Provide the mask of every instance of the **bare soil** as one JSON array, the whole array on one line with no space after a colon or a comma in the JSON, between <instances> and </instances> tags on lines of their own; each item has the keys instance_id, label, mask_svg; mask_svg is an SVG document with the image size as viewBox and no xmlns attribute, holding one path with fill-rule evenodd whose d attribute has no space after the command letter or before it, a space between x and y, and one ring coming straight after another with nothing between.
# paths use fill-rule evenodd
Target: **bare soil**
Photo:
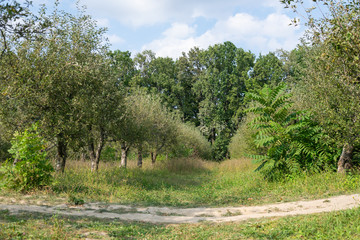
<instances>
[{"instance_id":1,"label":"bare soil","mask_svg":"<svg viewBox=\"0 0 360 240\"><path fill-rule=\"evenodd\" d=\"M310 214L343 210L358 207L360 206L360 194L354 194L352 195L345 195L327 198L318 200L281 203L258 206L225 207L217 208L179 208L157 207L135 207L122 205L99 203L88 203L81 206L70 206L66 204L62 204L53 206L47 205L7 204L9 203L0 204L0 210L8 210L10 214L17 214L27 212L34 212L46 214L54 214L67 216L90 217L109 219L117 219L123 221L137 221L153 223L166 223L170 224L195 223L203 221L220 222L227 222L244 221L250 219L269 217L278 217L294 215Z\"/></svg>"}]
</instances>

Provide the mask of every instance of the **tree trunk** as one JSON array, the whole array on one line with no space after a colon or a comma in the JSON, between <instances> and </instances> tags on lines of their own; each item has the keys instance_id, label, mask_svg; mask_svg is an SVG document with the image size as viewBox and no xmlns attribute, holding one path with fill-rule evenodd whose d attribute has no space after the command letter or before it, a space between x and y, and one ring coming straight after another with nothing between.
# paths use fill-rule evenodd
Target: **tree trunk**
<instances>
[{"instance_id":1,"label":"tree trunk","mask_svg":"<svg viewBox=\"0 0 360 240\"><path fill-rule=\"evenodd\" d=\"M91 170L92 172L96 170L98 167L96 165L96 158L95 147L93 142L90 142L89 147L89 154L91 165Z\"/></svg>"},{"instance_id":2,"label":"tree trunk","mask_svg":"<svg viewBox=\"0 0 360 240\"><path fill-rule=\"evenodd\" d=\"M138 147L138 160L137 165L140 169L142 166L143 161L142 158L142 146L141 143Z\"/></svg>"},{"instance_id":3,"label":"tree trunk","mask_svg":"<svg viewBox=\"0 0 360 240\"><path fill-rule=\"evenodd\" d=\"M351 169L352 165L352 160L353 156L354 146L347 144L345 144L342 151L341 155L338 162L338 167L337 172L340 173L345 173L347 169L348 170Z\"/></svg>"},{"instance_id":4,"label":"tree trunk","mask_svg":"<svg viewBox=\"0 0 360 240\"><path fill-rule=\"evenodd\" d=\"M86 162L86 159L87 157L85 152L82 152L80 157L80 161L85 162Z\"/></svg>"},{"instance_id":5,"label":"tree trunk","mask_svg":"<svg viewBox=\"0 0 360 240\"><path fill-rule=\"evenodd\" d=\"M103 147L105 143L105 135L103 131L104 130L100 130L100 139L97 148L95 149L93 141L89 146L91 163L91 172L98 171L100 159L101 154Z\"/></svg>"},{"instance_id":6,"label":"tree trunk","mask_svg":"<svg viewBox=\"0 0 360 240\"><path fill-rule=\"evenodd\" d=\"M129 147L125 145L127 144L124 142L122 142L121 145L121 162L120 167L126 168L127 166L127 158Z\"/></svg>"},{"instance_id":7,"label":"tree trunk","mask_svg":"<svg viewBox=\"0 0 360 240\"><path fill-rule=\"evenodd\" d=\"M155 164L157 156L157 151L156 150L153 152L151 152L151 159L153 166Z\"/></svg>"},{"instance_id":8,"label":"tree trunk","mask_svg":"<svg viewBox=\"0 0 360 240\"><path fill-rule=\"evenodd\" d=\"M216 131L214 127L211 131L211 145L213 146L215 144L216 136Z\"/></svg>"},{"instance_id":9,"label":"tree trunk","mask_svg":"<svg viewBox=\"0 0 360 240\"><path fill-rule=\"evenodd\" d=\"M64 172L67 156L67 147L65 139L63 138L63 134L59 134L57 138L57 148L56 167L56 172L60 172L62 173Z\"/></svg>"}]
</instances>

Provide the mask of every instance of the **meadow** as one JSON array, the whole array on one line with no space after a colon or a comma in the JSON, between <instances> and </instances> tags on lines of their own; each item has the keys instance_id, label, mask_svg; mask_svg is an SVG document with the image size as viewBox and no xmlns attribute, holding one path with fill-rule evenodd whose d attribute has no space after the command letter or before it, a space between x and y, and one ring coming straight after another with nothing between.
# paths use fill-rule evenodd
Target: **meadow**
<instances>
[{"instance_id":1,"label":"meadow","mask_svg":"<svg viewBox=\"0 0 360 240\"><path fill-rule=\"evenodd\" d=\"M55 180L50 188L24 194L2 189L0 203L16 202L24 204L47 204L51 205L60 203L75 204L73 201L118 203L136 206L166 206L179 207L260 205L261 204L310 199L324 198L335 195L355 193L360 191L359 175L355 174L342 175L330 172L309 175L305 174L275 182L267 180L258 172L254 172L255 167L249 159L228 160L220 163L203 161L196 159L177 159L169 161L160 161L154 166L146 159L142 169L137 168L132 160L127 169L120 169L117 162L108 162L102 163L100 171L92 173L87 162L74 161L70 162L64 174L55 175ZM360 216L360 209L350 210L305 216L252 220L248 222L228 223L219 224L206 222L191 224L170 225L135 222L126 222L88 218L67 217L25 213L14 216L5 211L0 212L0 239L80 239L84 238L101 239L257 239L298 239L305 238L328 239L360 239L360 228L357 223Z\"/></svg>"},{"instance_id":2,"label":"meadow","mask_svg":"<svg viewBox=\"0 0 360 240\"><path fill-rule=\"evenodd\" d=\"M220 163L184 158L158 162L153 166L147 158L140 170L134 160L129 162L128 169L120 168L118 162L103 162L98 172L91 172L88 162L70 161L64 174L56 174L52 186L46 189L28 193L25 197L22 193L12 191L2 190L2 197L22 200L35 201L40 199L49 203L57 203L65 200L78 199L87 202L100 202L126 204L137 206L157 206L190 207L209 206L207 207L226 206L257 205L271 203L323 198L336 195L356 193L360 190L359 177L358 173L343 175L332 172L324 172L317 174L305 174L285 178L281 181L272 181L265 179L261 173L254 171L255 167L249 159L228 160Z\"/></svg>"}]
</instances>

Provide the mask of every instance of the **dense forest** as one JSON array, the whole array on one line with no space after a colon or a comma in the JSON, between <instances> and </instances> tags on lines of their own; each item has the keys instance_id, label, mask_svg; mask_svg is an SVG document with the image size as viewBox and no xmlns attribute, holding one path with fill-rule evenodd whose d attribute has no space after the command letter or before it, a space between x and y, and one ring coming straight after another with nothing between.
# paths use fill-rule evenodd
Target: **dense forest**
<instances>
[{"instance_id":1,"label":"dense forest","mask_svg":"<svg viewBox=\"0 0 360 240\"><path fill-rule=\"evenodd\" d=\"M80 8L75 16L58 9L58 2L51 13L44 7L36 14L29 11L27 5L11 1L0 1L0 92L0 156L2 163L0 175L8 186L31 184L46 185L53 171L65 172L67 162L83 159L90 161L92 171L98 171L100 161L119 161L119 167L126 168L129 153L135 154L139 168L145 156L155 165L157 160L196 156L211 161L222 161L229 158L252 157L266 178L276 179L303 172L337 171L343 173L355 168L359 163L360 136L360 59L360 4L356 1L340 1L324 0L319 2L318 8L307 9L305 19L308 29L300 45L291 51L280 50L256 56L249 50L236 47L232 42L226 42L203 49L195 47L177 59L158 57L154 52L147 50L133 56L130 51L112 50L105 36L106 30L98 27L96 22ZM284 6L297 12L301 1L287 0L282 2ZM25 177L24 172L32 174L31 180L19 180L18 174ZM324 14L319 17L311 12L317 10Z\"/></svg>"}]
</instances>

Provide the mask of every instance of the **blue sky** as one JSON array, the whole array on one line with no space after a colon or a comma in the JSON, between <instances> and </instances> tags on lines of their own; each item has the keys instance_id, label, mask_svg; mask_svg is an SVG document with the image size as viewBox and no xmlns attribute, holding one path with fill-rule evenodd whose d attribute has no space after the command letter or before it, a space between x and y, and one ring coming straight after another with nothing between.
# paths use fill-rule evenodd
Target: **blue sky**
<instances>
[{"instance_id":1,"label":"blue sky","mask_svg":"<svg viewBox=\"0 0 360 240\"><path fill-rule=\"evenodd\" d=\"M130 51L134 54L147 49L153 50L157 56L177 58L182 52L186 52L195 46L202 48L226 41L231 41L237 46L257 54L263 54L280 49L290 50L296 47L304 31L303 27L288 26L294 15L290 10L284 9L279 0L167 0L81 0L79 4L87 6L87 13L97 20L99 26L108 28L107 36L114 50ZM76 0L61 0L61 5L67 12L74 12L76 8ZM50 8L54 5L52 0L33 0L34 7L44 4Z\"/></svg>"}]
</instances>

